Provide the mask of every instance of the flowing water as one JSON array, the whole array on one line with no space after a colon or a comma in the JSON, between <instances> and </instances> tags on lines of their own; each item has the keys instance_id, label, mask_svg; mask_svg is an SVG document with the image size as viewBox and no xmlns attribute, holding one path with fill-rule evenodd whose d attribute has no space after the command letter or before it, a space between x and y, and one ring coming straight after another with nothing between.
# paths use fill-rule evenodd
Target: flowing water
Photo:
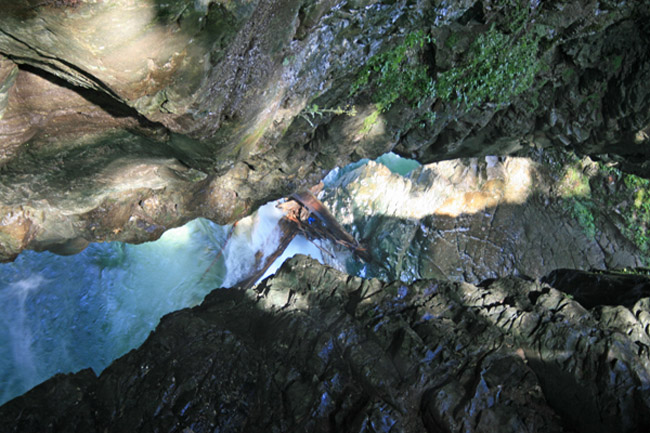
<instances>
[{"instance_id":1,"label":"flowing water","mask_svg":"<svg viewBox=\"0 0 650 433\"><path fill-rule=\"evenodd\" d=\"M354 275L409 282L418 278L438 278L474 282L500 275L522 274L537 278L559 267L602 269L640 266L639 249L618 234L625 229L611 224L610 205L598 203L600 175L580 181L578 189L573 171L584 173L582 165L563 171L558 182L537 163L526 158L494 157L441 162L420 167L419 163L388 154L373 162L365 160L332 171L324 180L325 188L320 197L343 227L362 241L373 259L366 264L344 249L324 242L317 245L298 236L264 276L273 273L286 258L300 252ZM254 268L277 249L281 234L277 226L282 214L273 202L232 226L219 226L201 218L164 234L158 241L139 245L116 243L92 244L80 254L65 257L47 253L24 252L14 263L0 265L0 404L24 392L56 373L77 371L90 366L98 374L120 355L140 345L165 313L198 304L213 288L231 287L255 272ZM592 226L573 216L577 204L589 206ZM581 195L576 197L576 191L588 190L591 184L591 202Z\"/></svg>"},{"instance_id":2,"label":"flowing water","mask_svg":"<svg viewBox=\"0 0 650 433\"><path fill-rule=\"evenodd\" d=\"M182 227L167 231L158 241L137 245L118 243L91 244L86 250L74 256L60 256L47 252L26 251L12 263L0 264L0 405L58 372L73 372L90 366L98 374L115 359L142 343L164 314L200 303L206 294L217 287L230 287L251 273L255 265L256 255L264 257L275 251L280 235L276 228L282 213L271 203L259 209L256 214L239 222L226 242L232 227L216 225L204 219L197 219ZM306 239L297 237L286 250L282 260L298 252L321 259L320 250ZM280 263L276 262L267 275L279 267Z\"/></svg>"},{"instance_id":3,"label":"flowing water","mask_svg":"<svg viewBox=\"0 0 650 433\"><path fill-rule=\"evenodd\" d=\"M141 344L155 327L164 314L200 303L206 294L218 287L231 287L252 273L257 262L276 250L280 236L277 224L282 215L273 202L262 207L253 215L238 222L235 227L216 225L205 219L197 219L180 228L169 230L158 241L136 245L130 245L117 242L92 244L81 253L71 256L60 256L47 252L26 251L12 263L0 264L0 405L57 373L74 372L89 366L98 374L115 359ZM323 247L298 236L267 271L264 277L273 273L288 258L300 252L334 265L342 261L322 255ZM399 174L406 174L420 164L388 153L377 160ZM328 177L329 183L369 161L364 160L350 166L334 170Z\"/></svg>"}]
</instances>

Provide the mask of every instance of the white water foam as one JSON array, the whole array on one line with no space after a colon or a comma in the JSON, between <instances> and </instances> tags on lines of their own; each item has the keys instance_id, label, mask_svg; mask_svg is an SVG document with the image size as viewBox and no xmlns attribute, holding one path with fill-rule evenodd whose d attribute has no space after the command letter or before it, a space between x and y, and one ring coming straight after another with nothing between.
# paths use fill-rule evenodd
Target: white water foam
<instances>
[{"instance_id":1,"label":"white water foam","mask_svg":"<svg viewBox=\"0 0 650 433\"><path fill-rule=\"evenodd\" d=\"M232 237L226 242L232 226L219 226L203 219L197 219L182 227L167 231L158 241L137 245L114 243L92 244L80 254L65 257L28 251L20 255L15 262L0 265L0 404L26 391L34 385L59 372L71 372L91 366L98 374L114 359L141 344L165 313L199 304L204 296L215 288L232 286L253 272L254 266L276 251L281 235L277 225L283 214L274 202L261 207L256 214L242 220L232 230ZM275 272L285 260L298 253L308 255L320 261L343 268L344 260L336 260L321 251L328 249L326 243L311 242L299 235L266 272L263 279ZM382 161L403 174L416 165L389 155ZM327 178L326 185L367 161L361 161L351 166L334 170Z\"/></svg>"},{"instance_id":2,"label":"white water foam","mask_svg":"<svg viewBox=\"0 0 650 433\"><path fill-rule=\"evenodd\" d=\"M2 387L1 402L11 396L9 392L12 385L23 383L30 387L36 385L39 381L35 357L32 349L33 335L26 309L26 305L29 294L39 289L45 280L41 275L31 275L26 278L13 282L0 292L0 303L4 309L0 323L0 331L9 337L9 349L4 355L10 358L10 363L16 367L11 370L9 387Z\"/></svg>"}]
</instances>

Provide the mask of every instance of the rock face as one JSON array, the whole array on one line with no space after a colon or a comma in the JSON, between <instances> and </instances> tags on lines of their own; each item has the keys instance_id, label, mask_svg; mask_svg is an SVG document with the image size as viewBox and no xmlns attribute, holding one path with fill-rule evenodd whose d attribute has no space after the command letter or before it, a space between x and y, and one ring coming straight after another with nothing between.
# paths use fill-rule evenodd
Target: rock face
<instances>
[{"instance_id":1,"label":"rock face","mask_svg":"<svg viewBox=\"0 0 650 433\"><path fill-rule=\"evenodd\" d=\"M180 432L237 431L431 431L642 432L650 427L649 297L637 297L628 307L596 305L588 311L578 302L546 284L509 277L481 286L427 279L407 285L352 278L300 256L288 262L277 275L250 291L216 290L199 306L167 315L142 347L120 358L97 378L89 369L73 375L60 375L0 407L0 421L12 431L176 431Z\"/></svg>"},{"instance_id":2,"label":"rock face","mask_svg":"<svg viewBox=\"0 0 650 433\"><path fill-rule=\"evenodd\" d=\"M353 146L350 138L340 145L343 151L314 143L315 124L331 120L331 114L309 122L300 114L306 103L325 93L333 100L348 92L350 77L367 55L371 55L398 33L412 29L420 18L417 5L400 2L387 5L364 2L352 5L328 1L308 2L291 0L287 2L128 2L3 2L3 15L0 21L0 53L3 57L0 92L4 115L0 130L9 140L2 142L3 196L2 258L10 258L25 248L48 248L73 239L140 241L155 238L164 230L201 215L222 223L231 222L247 214L263 203L317 182L327 168L347 163L352 153L377 155L390 148L389 139L361 139ZM15 63L54 81L50 87L25 89L22 69L17 73ZM340 116L338 129L359 129L361 120ZM138 181L139 173L164 172L152 186ZM80 116L95 118L98 129L79 130ZM58 99L25 106L25 91L35 101L56 93ZM26 185L25 178L42 176L45 190ZM123 173L135 174L135 179L104 180L106 172L113 176ZM91 206L66 206L62 200L74 203L91 198ZM103 119L94 112L110 111L117 119ZM59 107L78 107L67 117ZM49 219L68 227L67 231L50 225ZM69 95L69 88L78 89L80 95ZM88 223L89 215L101 224ZM38 195L48 197L45 204Z\"/></svg>"},{"instance_id":3,"label":"rock face","mask_svg":"<svg viewBox=\"0 0 650 433\"><path fill-rule=\"evenodd\" d=\"M19 3L3 0L0 21L0 259L10 259L25 248L76 251L86 242L106 240L141 241L156 238L163 231L200 215L225 224L251 212L262 203L316 183L331 168L362 157L375 157L393 148L424 162L450 158L510 153L532 142L572 147L581 152L624 161L627 167L648 174L643 144L647 141L648 106L647 1L570 1L544 2L476 1L356 1L338 0L172 1L30 0ZM515 48L516 57L500 63L490 60L486 69L471 66L504 43ZM388 89L398 92L387 102L376 99ZM407 70L406 74L386 76L382 71ZM377 65L373 72L362 69L365 64ZM156 172L150 183L141 175Z\"/></svg>"},{"instance_id":4,"label":"rock face","mask_svg":"<svg viewBox=\"0 0 650 433\"><path fill-rule=\"evenodd\" d=\"M337 219L368 248L373 260L364 263L352 256L337 265L353 274L378 277L386 281L400 280L407 282L422 278L438 278L477 283L486 279L515 274L538 278L558 268L605 269L643 266L647 264L647 253L641 249L646 245L635 245L633 234L626 232L628 226L616 222L612 216L612 204L603 198L625 195L606 188L605 178L614 172L588 159L578 160L559 154L553 164L533 157L494 157L451 160L422 166L403 176L393 172L379 162L372 161L341 175L322 191L321 199ZM633 225L645 228L644 211L638 209ZM619 189L627 188L621 180Z\"/></svg>"},{"instance_id":5,"label":"rock face","mask_svg":"<svg viewBox=\"0 0 650 433\"><path fill-rule=\"evenodd\" d=\"M393 150L424 162L518 152L525 148L564 146L647 175L649 103L648 1L374 0L142 0L0 0L0 260L10 260L27 247L73 254L92 241L117 240L136 242L157 238L164 230L201 215L221 224L237 220L265 202L316 184L332 167ZM0 408L0 421L13 431L180 431L431 431L644 432L650 430L649 304L646 284L600 275L551 274L541 282L511 277L484 281L480 286L437 279L389 283L350 277L302 258L293 260L274 278L252 290L214 291L201 306L168 315L142 347L130 352L97 377L90 371L54 378ZM635 247L569 232L596 253L571 263L577 266L638 264ZM463 204L473 208L478 200L504 214L503 228L521 217L514 208L498 204L513 191L497 178L480 178L477 190L463 191ZM489 237L467 243L490 251L492 262L467 274L481 280L497 265L515 271L521 263L542 274L548 270L532 255L501 263ZM627 287L624 299L594 297L582 284ZM421 249L431 248L425 229L407 224ZM421 276L439 276L431 258L418 265ZM480 213L466 223L482 228L492 218ZM545 203L532 201L523 218L540 211ZM456 167L467 176L477 173L471 165ZM455 225L435 223L455 236Z\"/></svg>"}]
</instances>

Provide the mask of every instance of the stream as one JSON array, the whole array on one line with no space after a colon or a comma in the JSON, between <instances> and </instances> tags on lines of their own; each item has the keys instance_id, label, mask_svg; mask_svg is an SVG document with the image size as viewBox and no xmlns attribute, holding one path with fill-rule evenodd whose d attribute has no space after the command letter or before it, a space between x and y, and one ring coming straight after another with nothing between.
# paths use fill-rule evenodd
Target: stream
<instances>
[{"instance_id":1,"label":"stream","mask_svg":"<svg viewBox=\"0 0 650 433\"><path fill-rule=\"evenodd\" d=\"M280 235L277 226L282 214L274 202L262 207L252 215L239 221L236 225L219 226L205 219L196 219L181 227L169 230L157 241L134 245L117 242L93 243L78 255L62 256L47 252L24 251L13 263L0 264L0 405L21 394L55 374L71 372L90 367L98 374L114 360L141 344L165 314L199 304L208 293L218 287L229 288L255 271L256 257L262 259L276 251ZM298 235L261 278L272 274L287 259L298 253L323 261L321 247ZM399 173L406 173L420 164L388 154L377 159ZM333 170L326 181L335 182L341 175L369 162L364 160L347 167Z\"/></svg>"},{"instance_id":2,"label":"stream","mask_svg":"<svg viewBox=\"0 0 650 433\"><path fill-rule=\"evenodd\" d=\"M0 265L0 381L0 405L57 373L74 372L89 366L98 374L114 360L142 343L164 315L175 310L199 304L207 293L218 287L231 287L254 271L256 254L266 256L274 252L280 235L275 228L282 215L273 202L262 207L253 215L238 222L227 242L231 226L220 226L203 219L194 220L182 227L168 230L158 241L135 245L116 242L92 244L78 255L61 256L48 252L25 251L12 263ZM304 238L297 237L266 274L272 274L285 259L299 252L321 260L320 250Z\"/></svg>"},{"instance_id":3,"label":"stream","mask_svg":"<svg viewBox=\"0 0 650 433\"><path fill-rule=\"evenodd\" d=\"M497 157L449 161L424 166L388 153L374 161L364 160L329 172L319 197L343 227L365 246L373 259L368 264L326 241L310 241L298 235L262 278L272 274L288 258L300 252L353 275L408 282L421 278L439 278L476 283L494 277L517 274L537 279L557 268L598 269L643 266L647 257L620 233L626 228L616 226L607 209L612 203L585 202L585 185L597 199L598 172L580 180L580 189L571 185L577 181L572 174L567 185L563 169L549 175L544 166L525 158ZM276 251L281 234L277 224L283 215L273 201L233 226L220 226L202 218L166 232L158 241L135 245L119 243L94 243L77 255L61 256L46 252L25 251L12 263L0 264L0 405L57 373L73 372L90 367L98 374L114 360L141 344L166 313L197 305L214 288L230 288L255 272L255 265ZM574 213L576 203L588 203L595 227L585 226Z\"/></svg>"}]
</instances>

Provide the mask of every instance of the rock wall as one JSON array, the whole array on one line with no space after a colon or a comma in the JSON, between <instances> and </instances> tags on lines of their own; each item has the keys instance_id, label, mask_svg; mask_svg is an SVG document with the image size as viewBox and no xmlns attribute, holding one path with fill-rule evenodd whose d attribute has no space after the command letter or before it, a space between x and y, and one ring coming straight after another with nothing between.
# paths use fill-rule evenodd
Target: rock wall
<instances>
[{"instance_id":1,"label":"rock wall","mask_svg":"<svg viewBox=\"0 0 650 433\"><path fill-rule=\"evenodd\" d=\"M214 290L200 306L167 315L143 345L113 363L98 378L88 369L72 375L59 375L0 407L0 420L9 432L85 431L90 432L135 431L210 432L214 431L427 432L643 432L650 427L650 354L648 277L632 276L632 281L645 280L645 290L621 293L625 307L612 297L608 306L597 305L584 309L580 292L571 297L546 284L509 277L480 286L436 280L424 280L408 285L353 278L300 256L287 262L276 275L253 290ZM553 280L571 287L567 274ZM606 286L607 274L590 282Z\"/></svg>"},{"instance_id":2,"label":"rock wall","mask_svg":"<svg viewBox=\"0 0 650 433\"><path fill-rule=\"evenodd\" d=\"M573 147L580 152L601 155L647 175L646 152L648 113L647 81L648 2L471 0L452 2L435 0L361 1L335 0L172 1L30 0L19 3L3 0L0 36L0 260L10 259L26 248L76 252L85 242L112 240L139 242L156 238L165 230L200 215L221 223L233 222L267 201L315 184L329 169L363 157L375 157L391 149L426 162L455 157L510 153L528 145ZM525 77L493 55L488 68L470 68L500 42L524 49L513 61L532 66ZM486 84L492 91L469 106L466 93L482 91ZM380 70L406 70L396 82L391 82ZM385 88L397 90L388 103L377 100ZM513 85L516 91L504 101L496 97ZM451 77L453 86L445 94L440 84ZM518 81L535 83L521 93ZM370 80L359 85L361 73Z\"/></svg>"},{"instance_id":3,"label":"rock wall","mask_svg":"<svg viewBox=\"0 0 650 433\"><path fill-rule=\"evenodd\" d=\"M537 279L558 268L599 269L637 268L648 265L647 220L650 214L640 207L646 196L645 190L633 183L631 176L620 180L621 172L593 161L587 157L580 159L565 153L547 151L532 152L526 157L489 157L450 160L421 166L404 175L397 174L378 161L370 161L354 169L346 168L337 177L329 175L327 186L319 196L338 221L368 249L370 259L363 261L336 246L331 264L354 275L379 278L385 281L411 282L417 279L439 278L478 284L485 279L516 275ZM631 215L626 223L622 215Z\"/></svg>"}]
</instances>

